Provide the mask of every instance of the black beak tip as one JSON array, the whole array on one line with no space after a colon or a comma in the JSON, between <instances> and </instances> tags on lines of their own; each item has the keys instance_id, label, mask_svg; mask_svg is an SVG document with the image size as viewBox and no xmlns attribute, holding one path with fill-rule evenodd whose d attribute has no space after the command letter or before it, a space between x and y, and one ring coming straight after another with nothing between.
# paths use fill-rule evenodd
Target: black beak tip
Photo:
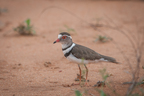
<instances>
[{"instance_id":1,"label":"black beak tip","mask_svg":"<svg viewBox=\"0 0 144 96\"><path fill-rule=\"evenodd\" d=\"M55 44L57 42L55 41L52 43Z\"/></svg>"}]
</instances>

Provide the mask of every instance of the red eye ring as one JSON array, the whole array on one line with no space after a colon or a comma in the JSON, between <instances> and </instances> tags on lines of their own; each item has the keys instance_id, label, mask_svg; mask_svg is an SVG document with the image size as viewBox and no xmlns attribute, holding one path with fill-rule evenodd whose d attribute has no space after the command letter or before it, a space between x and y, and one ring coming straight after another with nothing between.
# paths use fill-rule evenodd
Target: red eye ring
<instances>
[{"instance_id":1,"label":"red eye ring","mask_svg":"<svg viewBox=\"0 0 144 96\"><path fill-rule=\"evenodd\" d=\"M64 39L66 39L66 36L61 37Z\"/></svg>"}]
</instances>

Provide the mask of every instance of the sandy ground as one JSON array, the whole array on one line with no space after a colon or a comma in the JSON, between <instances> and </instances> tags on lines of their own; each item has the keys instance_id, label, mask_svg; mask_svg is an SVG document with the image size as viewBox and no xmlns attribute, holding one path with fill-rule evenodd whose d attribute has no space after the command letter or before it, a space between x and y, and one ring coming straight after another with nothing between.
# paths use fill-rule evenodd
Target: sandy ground
<instances>
[{"instance_id":1,"label":"sandy ground","mask_svg":"<svg viewBox=\"0 0 144 96\"><path fill-rule=\"evenodd\" d=\"M144 2L139 2L101 1L71 1L39 0L0 0L0 7L9 9L7 10L9 11L0 15L0 21L7 25L1 28L3 29L0 32L0 96L75 96L74 90L79 90L82 92L87 89L88 90L88 96L94 95L97 96L100 94L92 87L97 81L102 80L99 70L106 68L108 73L113 75L108 77L108 81L116 92L122 96L127 92L129 85L124 85L121 83L126 82L131 80L131 75L129 74L130 70L128 65L123 56L116 46L117 45L125 54L130 60L132 64L133 68L135 68L135 59L131 43L124 35L117 31L110 28L104 27L96 28L102 31L95 30L89 26L89 22L94 24L99 21L100 24L108 24L112 26L116 26L130 30L130 34L136 35L137 28L135 24L135 20L138 20L139 26L143 26L144 22ZM88 81L89 87L81 87L78 85L68 87L63 85L69 85L76 82L74 80L79 72L77 64L71 62L66 59L63 54L61 48L61 44L53 44L61 30L65 30L64 24L72 28L77 32L71 32L74 42L88 47L102 54L110 56L115 58L122 64L118 65L114 64L105 62L87 65L89 70L89 74L88 78L90 82ZM37 36L21 36L12 29L28 18L30 18L33 25L36 31ZM104 35L103 33L107 34L114 40L106 43L99 43L93 42L98 35ZM144 76L144 71L141 67L144 62L143 60L140 66L140 77ZM112 95L113 95L109 88L107 86L103 89ZM43 66L47 62L51 63L49 67ZM114 45L113 41L118 42ZM135 40L133 37L132 39L134 42ZM44 12L42 11L47 8Z\"/></svg>"}]
</instances>

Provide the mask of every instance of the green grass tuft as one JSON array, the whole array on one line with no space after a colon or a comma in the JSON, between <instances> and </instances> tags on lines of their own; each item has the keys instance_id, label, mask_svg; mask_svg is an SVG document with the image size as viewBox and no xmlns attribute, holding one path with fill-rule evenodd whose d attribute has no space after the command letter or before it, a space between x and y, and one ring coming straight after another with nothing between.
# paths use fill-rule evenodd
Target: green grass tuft
<instances>
[{"instance_id":1,"label":"green grass tuft","mask_svg":"<svg viewBox=\"0 0 144 96\"><path fill-rule=\"evenodd\" d=\"M36 34L35 29L34 31L32 24L31 26L31 21L32 20L28 19L27 20L26 19L24 23L22 23L15 28L14 27L14 31L18 32L20 35L35 35Z\"/></svg>"},{"instance_id":2,"label":"green grass tuft","mask_svg":"<svg viewBox=\"0 0 144 96\"><path fill-rule=\"evenodd\" d=\"M77 90L76 89L75 94L77 96L82 96L81 92Z\"/></svg>"}]
</instances>

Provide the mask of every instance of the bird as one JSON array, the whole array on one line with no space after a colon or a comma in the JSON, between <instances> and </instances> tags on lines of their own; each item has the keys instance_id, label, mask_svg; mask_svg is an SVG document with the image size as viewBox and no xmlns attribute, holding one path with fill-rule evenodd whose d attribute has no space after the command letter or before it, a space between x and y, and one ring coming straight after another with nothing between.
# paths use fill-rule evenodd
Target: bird
<instances>
[{"instance_id":1,"label":"bird","mask_svg":"<svg viewBox=\"0 0 144 96\"><path fill-rule=\"evenodd\" d=\"M91 49L87 47L77 44L72 41L72 38L70 34L66 32L61 32L60 34L59 32L58 39L52 43L54 44L60 42L62 45L62 50L65 57L70 61L77 63L79 68L80 76L79 81L80 81L79 85L81 82L81 73L82 73L81 71L80 64L83 63L86 69L86 85L87 85L88 69L86 65L87 64L92 63L96 63L101 61L110 62L118 64L120 64L120 63L116 61L117 60L113 58L108 56L102 55Z\"/></svg>"}]
</instances>

